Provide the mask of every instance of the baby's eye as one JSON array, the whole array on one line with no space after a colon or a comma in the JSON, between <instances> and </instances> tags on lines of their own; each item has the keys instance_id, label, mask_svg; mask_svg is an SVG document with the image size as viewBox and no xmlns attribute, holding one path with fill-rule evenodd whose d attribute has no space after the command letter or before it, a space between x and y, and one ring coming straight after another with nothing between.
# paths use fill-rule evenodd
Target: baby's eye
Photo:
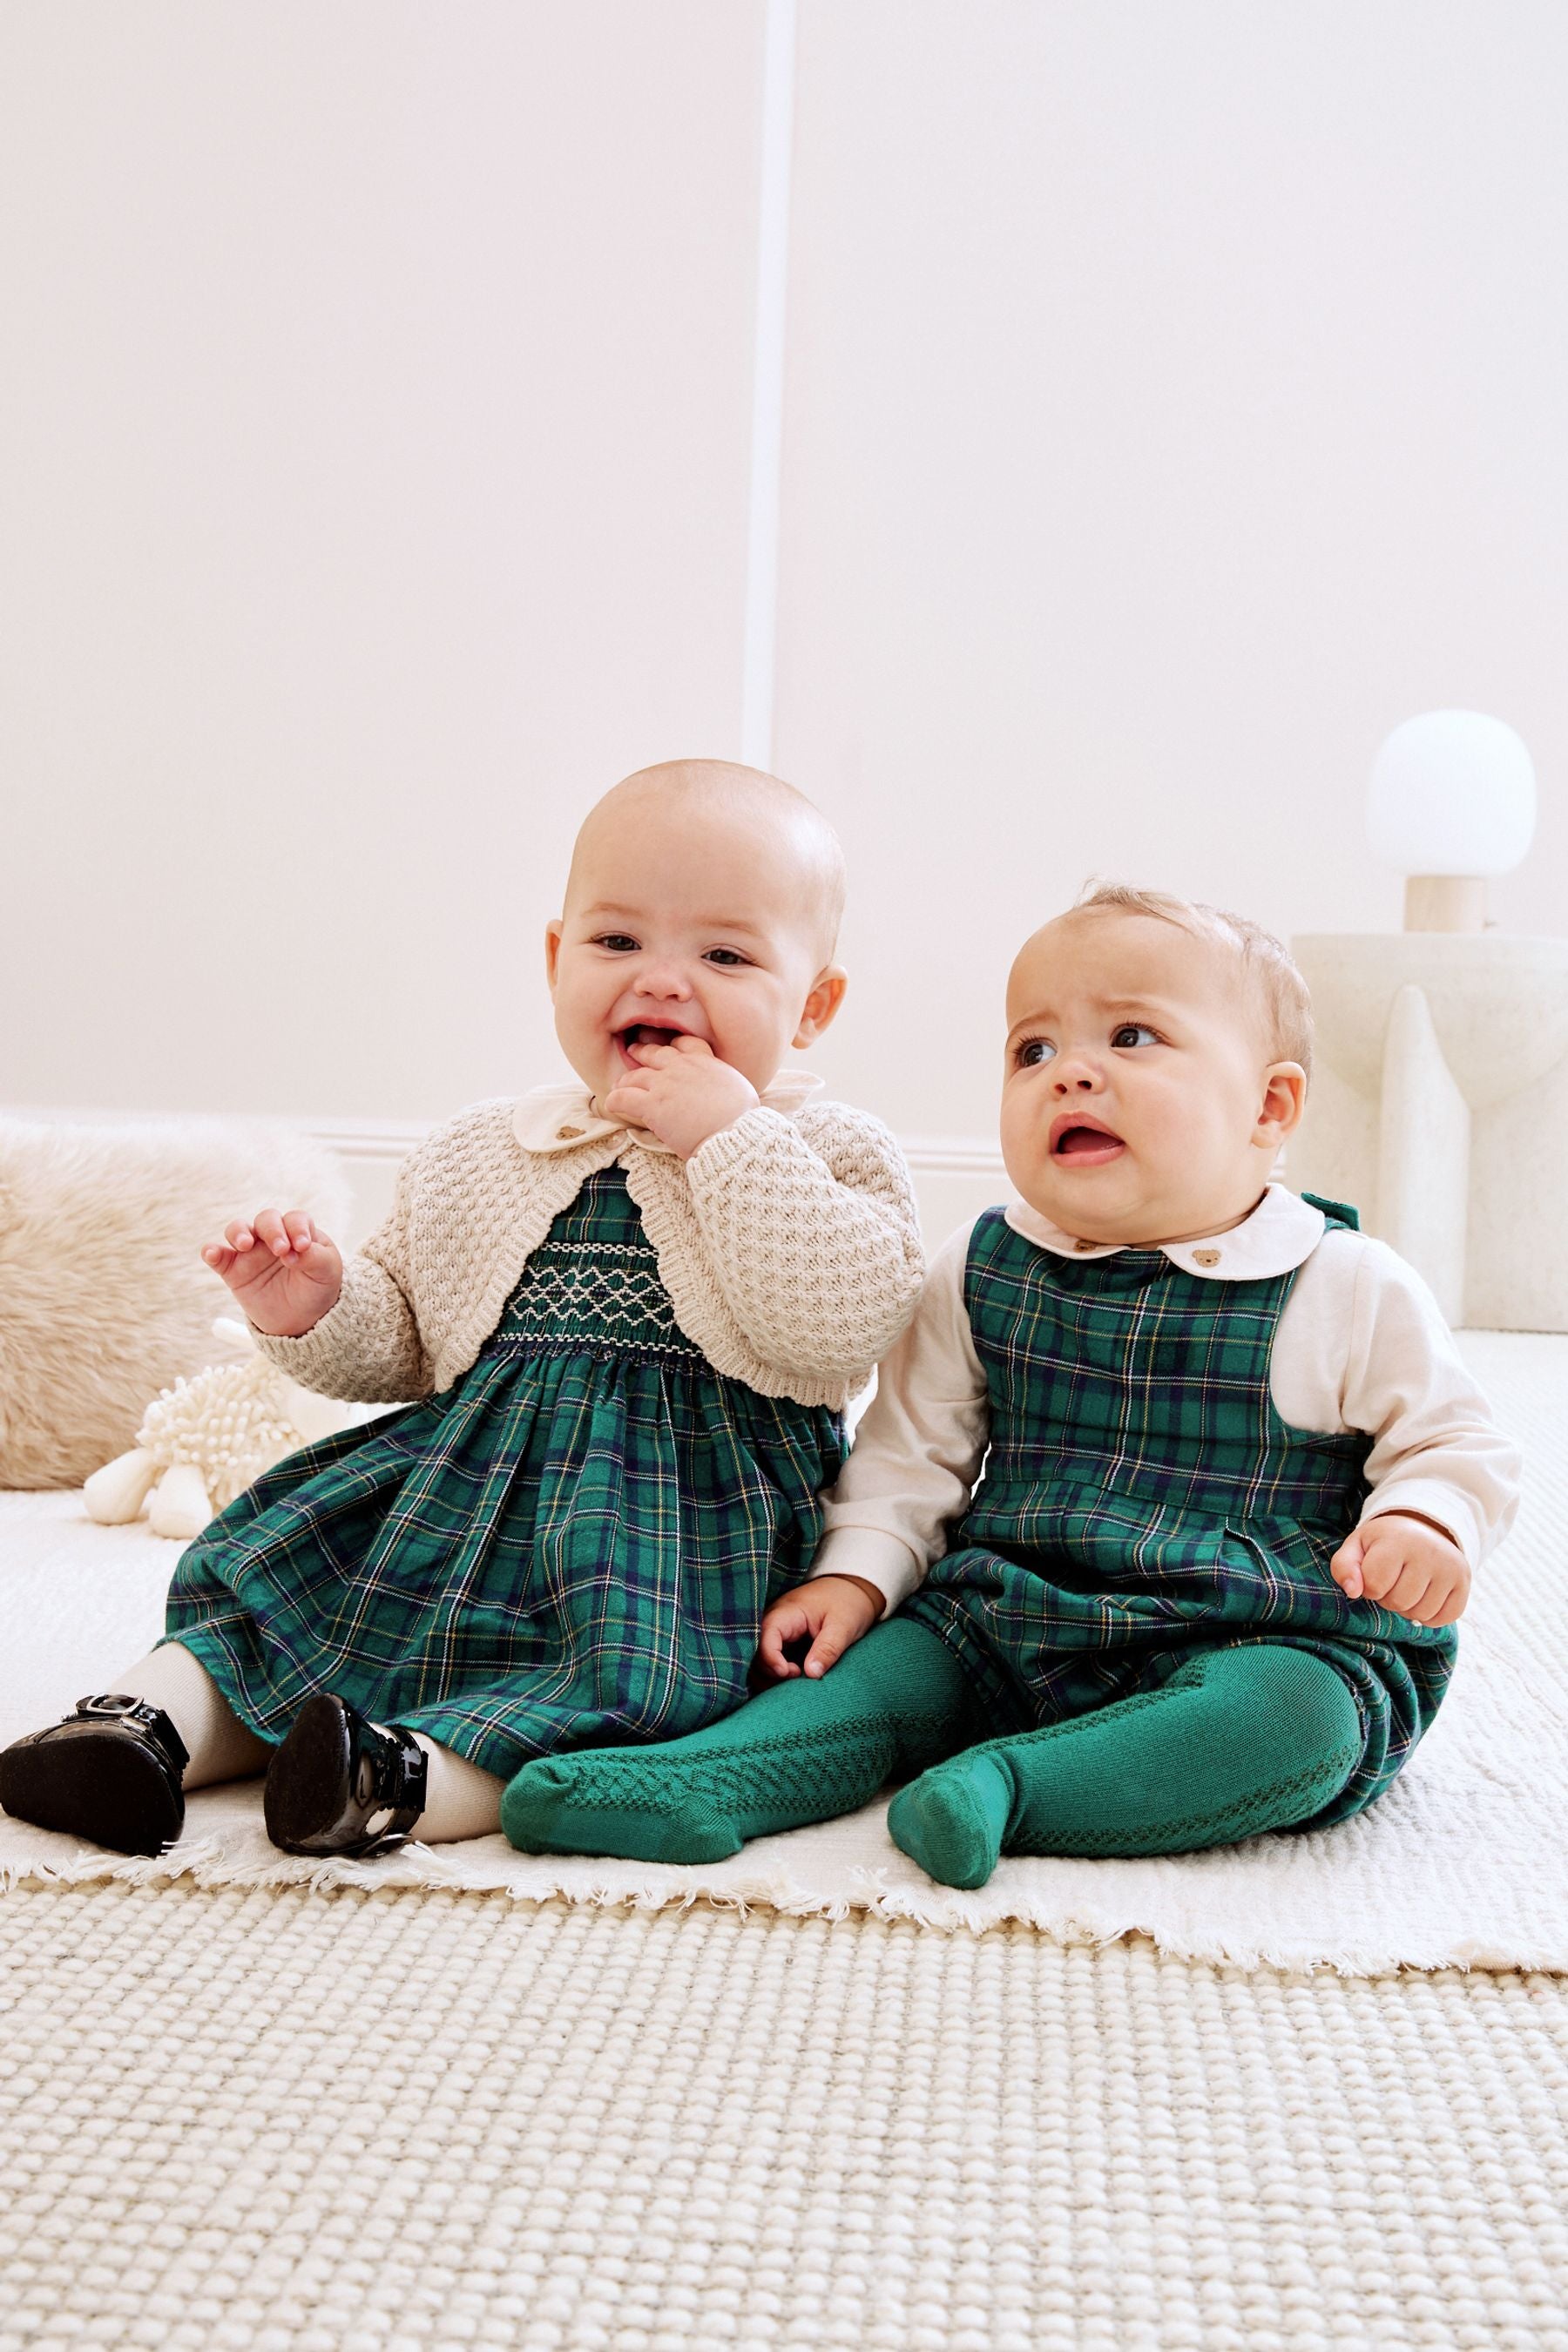
<instances>
[{"instance_id":1,"label":"baby's eye","mask_svg":"<svg viewBox=\"0 0 1568 2352\"><path fill-rule=\"evenodd\" d=\"M1058 1049L1052 1042L1042 1037L1026 1040L1017 1050L1016 1060L1019 1067L1030 1067L1041 1066L1055 1057Z\"/></svg>"},{"instance_id":2,"label":"baby's eye","mask_svg":"<svg viewBox=\"0 0 1568 2352\"><path fill-rule=\"evenodd\" d=\"M635 938L626 934L605 934L596 936L592 943L613 952L621 953L635 951L639 944Z\"/></svg>"},{"instance_id":3,"label":"baby's eye","mask_svg":"<svg viewBox=\"0 0 1568 2352\"><path fill-rule=\"evenodd\" d=\"M716 948L706 952L705 960L721 966L736 967L744 964L749 961L738 951L725 948Z\"/></svg>"},{"instance_id":4,"label":"baby's eye","mask_svg":"<svg viewBox=\"0 0 1568 2352\"><path fill-rule=\"evenodd\" d=\"M1129 1024L1121 1025L1112 1034L1110 1042L1113 1048L1132 1048L1159 1042L1157 1034L1148 1024Z\"/></svg>"}]
</instances>

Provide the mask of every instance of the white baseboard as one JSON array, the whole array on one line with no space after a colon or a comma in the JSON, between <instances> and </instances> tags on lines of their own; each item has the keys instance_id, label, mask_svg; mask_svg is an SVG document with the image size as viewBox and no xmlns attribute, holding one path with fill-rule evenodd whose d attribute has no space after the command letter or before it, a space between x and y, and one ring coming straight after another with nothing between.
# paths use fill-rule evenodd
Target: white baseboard
<instances>
[{"instance_id":1,"label":"white baseboard","mask_svg":"<svg viewBox=\"0 0 1568 2352\"><path fill-rule=\"evenodd\" d=\"M958 1136L923 1135L900 1138L913 1176L927 1246L933 1250L961 1223L985 1207L1012 1195L996 1144ZM374 1228L390 1204L396 1168L428 1133L433 1123L349 1118L293 1117L279 1122L301 1130L333 1151L344 1164L353 1189L353 1231L344 1237L352 1245ZM11 1105L4 1107L4 1116L49 1123L124 1124L164 1117L215 1116L204 1113Z\"/></svg>"}]
</instances>

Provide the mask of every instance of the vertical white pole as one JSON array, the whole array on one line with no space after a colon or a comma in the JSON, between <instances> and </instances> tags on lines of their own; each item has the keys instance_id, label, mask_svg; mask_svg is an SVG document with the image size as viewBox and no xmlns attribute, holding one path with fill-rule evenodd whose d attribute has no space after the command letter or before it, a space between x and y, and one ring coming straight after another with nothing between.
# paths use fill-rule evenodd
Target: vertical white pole
<instances>
[{"instance_id":1,"label":"vertical white pole","mask_svg":"<svg viewBox=\"0 0 1568 2352\"><path fill-rule=\"evenodd\" d=\"M793 121L796 41L796 0L766 0L762 112L753 391L742 691L741 761L764 770L772 766L779 572L779 535Z\"/></svg>"}]
</instances>

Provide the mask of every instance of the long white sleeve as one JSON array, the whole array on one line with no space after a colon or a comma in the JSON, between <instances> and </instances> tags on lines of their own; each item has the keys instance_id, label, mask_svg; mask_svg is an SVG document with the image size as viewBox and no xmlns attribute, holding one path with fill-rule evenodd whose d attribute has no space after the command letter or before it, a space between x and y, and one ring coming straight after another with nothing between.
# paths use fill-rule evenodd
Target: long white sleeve
<instances>
[{"instance_id":1,"label":"long white sleeve","mask_svg":"<svg viewBox=\"0 0 1568 2352\"><path fill-rule=\"evenodd\" d=\"M860 1422L850 1455L825 1502L825 1534L816 1554L811 1574L852 1574L878 1587L892 1611L918 1587L931 1561L947 1548L949 1529L966 1508L986 1447L989 1428L986 1384L973 1345L962 1290L971 1230L967 1226L945 1245L934 1260L914 1319L880 1366L876 1394Z\"/></svg>"},{"instance_id":2,"label":"long white sleeve","mask_svg":"<svg viewBox=\"0 0 1568 2352\"><path fill-rule=\"evenodd\" d=\"M1411 1266L1385 1244L1362 1234L1329 1233L1300 1269L1277 1333L1271 1364L1271 1391L1278 1412L1292 1426L1318 1432L1362 1431L1374 1438L1365 1471L1372 1490L1362 1518L1407 1510L1447 1527L1474 1570L1506 1532L1517 1508L1520 1452L1497 1425L1428 1288Z\"/></svg>"}]
</instances>

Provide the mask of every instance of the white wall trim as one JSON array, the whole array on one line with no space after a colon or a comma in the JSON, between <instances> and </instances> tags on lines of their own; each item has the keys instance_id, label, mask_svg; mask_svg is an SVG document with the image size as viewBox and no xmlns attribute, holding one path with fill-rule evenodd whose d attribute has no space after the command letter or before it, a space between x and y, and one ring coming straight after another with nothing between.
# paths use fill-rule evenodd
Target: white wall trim
<instances>
[{"instance_id":1,"label":"white wall trim","mask_svg":"<svg viewBox=\"0 0 1568 2352\"><path fill-rule=\"evenodd\" d=\"M958 1137L923 1136L899 1139L911 1169L921 1174L940 1174L994 1178L1005 1182L1004 1160L997 1144L981 1139Z\"/></svg>"},{"instance_id":2,"label":"white wall trim","mask_svg":"<svg viewBox=\"0 0 1568 2352\"><path fill-rule=\"evenodd\" d=\"M398 1167L438 1123L359 1118L265 1115L267 1123L289 1128L324 1147L336 1158L348 1181L351 1198L340 1239L345 1247L355 1247L380 1224L393 1201ZM934 1249L984 1208L1013 1197L998 1150L993 1142L959 1136L924 1136L901 1138L910 1166L927 1249ZM0 1105L0 1118L50 1124L124 1125L150 1123L220 1125L249 1115Z\"/></svg>"},{"instance_id":3,"label":"white wall trim","mask_svg":"<svg viewBox=\"0 0 1568 2352\"><path fill-rule=\"evenodd\" d=\"M83 1124L92 1126L195 1123L207 1126L257 1121L300 1132L330 1148L347 1160L400 1161L439 1124L364 1118L322 1118L301 1114L172 1109L7 1104L0 1106L0 1118L33 1124Z\"/></svg>"},{"instance_id":4,"label":"white wall trim","mask_svg":"<svg viewBox=\"0 0 1568 2352\"><path fill-rule=\"evenodd\" d=\"M752 435L742 660L740 757L742 762L766 770L773 766L788 261L796 37L795 0L767 0L763 35Z\"/></svg>"},{"instance_id":5,"label":"white wall trim","mask_svg":"<svg viewBox=\"0 0 1568 2352\"><path fill-rule=\"evenodd\" d=\"M0 1108L0 1116L34 1123L131 1124L197 1118L205 1121L257 1117L301 1131L349 1161L396 1164L422 1142L438 1122L256 1114L108 1109L102 1108L9 1105ZM1005 1179L1002 1157L996 1145L978 1139L937 1135L900 1138L910 1168L920 1174Z\"/></svg>"}]
</instances>

